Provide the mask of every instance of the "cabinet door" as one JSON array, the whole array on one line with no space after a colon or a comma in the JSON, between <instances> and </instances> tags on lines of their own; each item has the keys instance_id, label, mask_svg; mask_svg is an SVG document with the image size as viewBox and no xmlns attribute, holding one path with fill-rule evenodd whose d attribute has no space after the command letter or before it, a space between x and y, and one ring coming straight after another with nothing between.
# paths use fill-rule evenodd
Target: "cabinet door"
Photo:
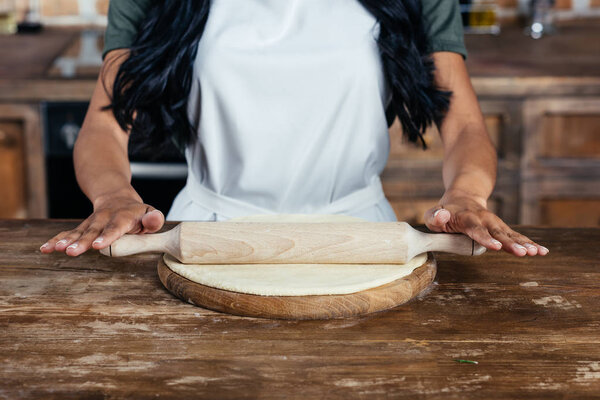
<instances>
[{"instance_id":1,"label":"cabinet door","mask_svg":"<svg viewBox=\"0 0 600 400\"><path fill-rule=\"evenodd\" d=\"M0 183L0 218L23 218L27 216L25 166L25 156L23 147L23 126L21 121L0 120Z\"/></svg>"},{"instance_id":2,"label":"cabinet door","mask_svg":"<svg viewBox=\"0 0 600 400\"><path fill-rule=\"evenodd\" d=\"M528 100L525 104L523 114L524 127L522 168L525 177L554 176L559 177L600 175L600 97L579 97L577 98L559 98L539 100Z\"/></svg>"},{"instance_id":3,"label":"cabinet door","mask_svg":"<svg viewBox=\"0 0 600 400\"><path fill-rule=\"evenodd\" d=\"M523 191L525 195L522 205L524 219L526 224L533 224L543 226L568 227L600 227L600 185L598 180L591 182L586 178L568 178L540 177L540 178L523 182Z\"/></svg>"},{"instance_id":4,"label":"cabinet door","mask_svg":"<svg viewBox=\"0 0 600 400\"><path fill-rule=\"evenodd\" d=\"M600 226L600 199L588 198L590 199L580 198L573 199L571 198L564 199L556 198L549 198L545 199L540 199L539 203L541 224L548 226L565 227L596 227Z\"/></svg>"},{"instance_id":5,"label":"cabinet door","mask_svg":"<svg viewBox=\"0 0 600 400\"><path fill-rule=\"evenodd\" d=\"M524 156L522 162L522 198L521 209L522 223L550 226L564 226L579 227L600 226L600 97L579 98L558 98L527 101L524 110Z\"/></svg>"},{"instance_id":6,"label":"cabinet door","mask_svg":"<svg viewBox=\"0 0 600 400\"><path fill-rule=\"evenodd\" d=\"M16 105L0 104L0 218L46 218L46 197L41 129L38 107L27 105Z\"/></svg>"}]
</instances>

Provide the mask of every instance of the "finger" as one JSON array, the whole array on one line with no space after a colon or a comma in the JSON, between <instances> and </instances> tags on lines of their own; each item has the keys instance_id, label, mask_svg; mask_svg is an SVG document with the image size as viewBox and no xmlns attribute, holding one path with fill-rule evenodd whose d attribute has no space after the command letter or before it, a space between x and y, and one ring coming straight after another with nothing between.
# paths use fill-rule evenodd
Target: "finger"
<instances>
[{"instance_id":1,"label":"finger","mask_svg":"<svg viewBox=\"0 0 600 400\"><path fill-rule=\"evenodd\" d=\"M139 221L133 224L134 228L127 228L128 225L123 222L122 223L116 222L114 226L109 226L95 238L91 245L92 248L100 250L107 247L120 237L126 233L145 233L158 231L164 225L164 217L163 213L151 206L147 206L146 210L150 211L144 214Z\"/></svg>"},{"instance_id":2,"label":"finger","mask_svg":"<svg viewBox=\"0 0 600 400\"><path fill-rule=\"evenodd\" d=\"M424 217L426 226L432 231L436 232L440 232L444 231L445 225L451 219L451 214L448 210L443 208L443 206L437 206L430 209L426 212Z\"/></svg>"},{"instance_id":3,"label":"finger","mask_svg":"<svg viewBox=\"0 0 600 400\"><path fill-rule=\"evenodd\" d=\"M72 243L66 248L65 253L70 256L77 256L83 253L88 250L91 246L92 241L96 239L99 235L104 226L99 223L95 223L90 226L76 241Z\"/></svg>"},{"instance_id":4,"label":"finger","mask_svg":"<svg viewBox=\"0 0 600 400\"><path fill-rule=\"evenodd\" d=\"M474 227L466 229L464 233L466 234L474 240L488 249L493 250L500 250L502 247L502 243L492 237L487 229L483 225L479 225Z\"/></svg>"},{"instance_id":5,"label":"finger","mask_svg":"<svg viewBox=\"0 0 600 400\"><path fill-rule=\"evenodd\" d=\"M54 250L55 244L59 239L55 236L43 244L41 245L39 249L41 253L48 254L53 252Z\"/></svg>"},{"instance_id":6,"label":"finger","mask_svg":"<svg viewBox=\"0 0 600 400\"><path fill-rule=\"evenodd\" d=\"M132 217L128 212L128 215L121 213L112 218L102 231L97 239L94 241L93 246L96 249L102 249L107 247L120 237L127 233L136 232L140 230L140 221L136 218Z\"/></svg>"},{"instance_id":7,"label":"finger","mask_svg":"<svg viewBox=\"0 0 600 400\"><path fill-rule=\"evenodd\" d=\"M502 243L502 248L507 252L513 254L517 256L523 256L527 255L527 249L522 245L518 243L509 236L506 231L499 226L496 226L490 230L490 234L496 239Z\"/></svg>"},{"instance_id":8,"label":"finger","mask_svg":"<svg viewBox=\"0 0 600 400\"><path fill-rule=\"evenodd\" d=\"M478 214L474 212L461 212L455 214L455 226L451 226L449 227L451 231L461 232L467 234L472 239L488 249L494 250L498 250L502 248L502 243L492 237L487 228L483 223L482 220Z\"/></svg>"},{"instance_id":9,"label":"finger","mask_svg":"<svg viewBox=\"0 0 600 400\"><path fill-rule=\"evenodd\" d=\"M165 218L162 212L148 205L148 211L143 216L141 221L143 228L141 233L153 233L161 229L164 224Z\"/></svg>"},{"instance_id":10,"label":"finger","mask_svg":"<svg viewBox=\"0 0 600 400\"><path fill-rule=\"evenodd\" d=\"M43 246L48 253L54 250L67 252L67 248L77 241L81 236L92 224L96 224L107 219L103 212L99 213L95 213L82 222L78 227L70 231L61 232L60 234L56 236L50 241L46 243L49 246Z\"/></svg>"},{"instance_id":11,"label":"finger","mask_svg":"<svg viewBox=\"0 0 600 400\"><path fill-rule=\"evenodd\" d=\"M524 236L513 231L509 232L509 236L515 240L515 242L525 247L527 252L527 255L532 256L538 254L538 248L531 240Z\"/></svg>"},{"instance_id":12,"label":"finger","mask_svg":"<svg viewBox=\"0 0 600 400\"><path fill-rule=\"evenodd\" d=\"M531 240L525 236L513 230L507 225L503 221L499 221L499 228L517 245L519 245L525 249L525 255L529 255L531 256L536 255L538 250ZM519 251L521 249L518 247Z\"/></svg>"},{"instance_id":13,"label":"finger","mask_svg":"<svg viewBox=\"0 0 600 400\"><path fill-rule=\"evenodd\" d=\"M50 253L54 251L63 251L66 247L80 236L82 232L86 229L90 222L86 218L79 226L72 230L60 232L60 233L49 240L40 247L40 251L44 253Z\"/></svg>"},{"instance_id":14,"label":"finger","mask_svg":"<svg viewBox=\"0 0 600 400\"><path fill-rule=\"evenodd\" d=\"M57 251L65 251L65 250L68 246L74 242L81 236L82 232L80 229L76 229L66 233L60 240L55 243L54 250Z\"/></svg>"},{"instance_id":15,"label":"finger","mask_svg":"<svg viewBox=\"0 0 600 400\"><path fill-rule=\"evenodd\" d=\"M542 255L543 256L547 255L549 253L549 249L541 245L537 244L536 245L538 248L538 254Z\"/></svg>"},{"instance_id":16,"label":"finger","mask_svg":"<svg viewBox=\"0 0 600 400\"><path fill-rule=\"evenodd\" d=\"M503 221L491 212L490 214L483 218L484 224L490 232L497 232L502 231L515 243L525 248L525 254L532 256L537 254L542 255L546 255L549 251L547 248L536 243L528 237L517 232L512 229ZM518 252L522 254L522 248L517 247Z\"/></svg>"},{"instance_id":17,"label":"finger","mask_svg":"<svg viewBox=\"0 0 600 400\"><path fill-rule=\"evenodd\" d=\"M509 235L518 243L526 247L528 255L532 256L537 254L542 255L546 255L549 251L547 248L536 243L532 240L526 236L509 228L508 229Z\"/></svg>"}]
</instances>

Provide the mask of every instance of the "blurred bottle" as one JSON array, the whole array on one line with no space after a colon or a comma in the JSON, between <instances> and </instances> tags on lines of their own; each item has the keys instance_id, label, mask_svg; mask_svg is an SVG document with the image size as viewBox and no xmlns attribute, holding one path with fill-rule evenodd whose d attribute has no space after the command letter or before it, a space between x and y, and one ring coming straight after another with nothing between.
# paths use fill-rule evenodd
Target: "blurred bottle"
<instances>
[{"instance_id":1,"label":"blurred bottle","mask_svg":"<svg viewBox=\"0 0 600 400\"><path fill-rule=\"evenodd\" d=\"M17 17L16 0L0 0L0 34L13 34L17 32Z\"/></svg>"},{"instance_id":2,"label":"blurred bottle","mask_svg":"<svg viewBox=\"0 0 600 400\"><path fill-rule=\"evenodd\" d=\"M465 33L483 33L500 34L500 27L497 19L498 11L498 7L495 0L459 0L464 30Z\"/></svg>"},{"instance_id":3,"label":"blurred bottle","mask_svg":"<svg viewBox=\"0 0 600 400\"><path fill-rule=\"evenodd\" d=\"M29 0L23 20L18 23L18 33L36 33L42 30L42 26L40 20L40 0Z\"/></svg>"},{"instance_id":4,"label":"blurred bottle","mask_svg":"<svg viewBox=\"0 0 600 400\"><path fill-rule=\"evenodd\" d=\"M530 23L525 29L525 33L535 39L539 39L545 34L555 33L553 8L555 4L555 0L530 0L529 9Z\"/></svg>"}]
</instances>

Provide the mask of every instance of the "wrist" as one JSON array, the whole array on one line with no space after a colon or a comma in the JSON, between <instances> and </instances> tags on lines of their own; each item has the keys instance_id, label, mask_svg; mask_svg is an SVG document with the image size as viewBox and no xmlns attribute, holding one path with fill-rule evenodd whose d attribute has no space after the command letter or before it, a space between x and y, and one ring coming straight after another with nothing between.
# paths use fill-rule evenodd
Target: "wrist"
<instances>
[{"instance_id":1,"label":"wrist","mask_svg":"<svg viewBox=\"0 0 600 400\"><path fill-rule=\"evenodd\" d=\"M109 202L118 199L121 201L129 201L138 203L143 204L143 200L131 185L114 190L107 191L102 193L95 197L92 201L94 211L101 208Z\"/></svg>"},{"instance_id":2,"label":"wrist","mask_svg":"<svg viewBox=\"0 0 600 400\"><path fill-rule=\"evenodd\" d=\"M470 200L487 209L487 202L488 196L482 195L482 194L471 191L458 188L448 188L444 193L441 200L440 199L440 204L443 205L446 203L450 203L460 198Z\"/></svg>"}]
</instances>

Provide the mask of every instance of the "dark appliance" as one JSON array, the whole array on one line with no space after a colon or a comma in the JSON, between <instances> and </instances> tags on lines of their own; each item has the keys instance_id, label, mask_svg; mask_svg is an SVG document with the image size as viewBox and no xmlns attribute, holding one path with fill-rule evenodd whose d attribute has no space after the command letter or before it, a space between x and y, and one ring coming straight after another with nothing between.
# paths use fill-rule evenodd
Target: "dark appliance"
<instances>
[{"instance_id":1,"label":"dark appliance","mask_svg":"<svg viewBox=\"0 0 600 400\"><path fill-rule=\"evenodd\" d=\"M44 129L45 161L48 198L48 218L87 218L92 212L92 205L79 188L75 176L72 153L74 144L88 108L89 102L44 102L42 108ZM166 215L174 198L185 184L187 173L185 157L173 146L162 151L160 156L154 159L144 153L136 153L131 147L129 156L132 174L132 185L146 203L158 208Z\"/></svg>"}]
</instances>

